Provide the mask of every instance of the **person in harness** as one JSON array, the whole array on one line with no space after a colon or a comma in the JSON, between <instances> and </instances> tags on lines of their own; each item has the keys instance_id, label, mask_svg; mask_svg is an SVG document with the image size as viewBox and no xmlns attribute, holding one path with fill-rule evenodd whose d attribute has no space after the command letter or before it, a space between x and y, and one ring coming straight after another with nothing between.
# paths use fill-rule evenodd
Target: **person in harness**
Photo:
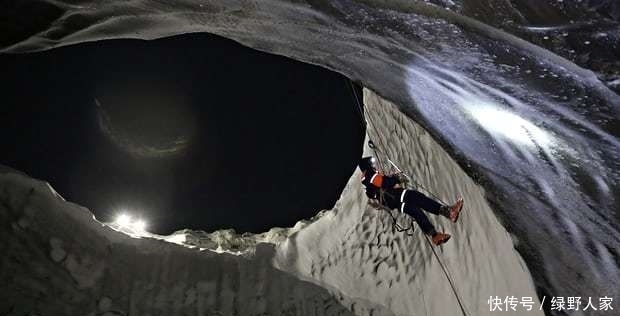
<instances>
[{"instance_id":1,"label":"person in harness","mask_svg":"<svg viewBox=\"0 0 620 316\"><path fill-rule=\"evenodd\" d=\"M459 197L453 205L449 206L442 205L438 202L415 190L405 189L399 176L393 175L384 175L376 170L373 157L364 157L360 159L358 166L362 173L362 184L365 186L366 194L372 203L380 205L389 209L397 209L412 216L425 234L431 237L433 244L438 246L446 242L450 239L450 235L442 232L437 232L435 228L428 218L422 211L422 209L432 214L445 216L453 222L456 222L463 205L463 199Z\"/></svg>"}]
</instances>

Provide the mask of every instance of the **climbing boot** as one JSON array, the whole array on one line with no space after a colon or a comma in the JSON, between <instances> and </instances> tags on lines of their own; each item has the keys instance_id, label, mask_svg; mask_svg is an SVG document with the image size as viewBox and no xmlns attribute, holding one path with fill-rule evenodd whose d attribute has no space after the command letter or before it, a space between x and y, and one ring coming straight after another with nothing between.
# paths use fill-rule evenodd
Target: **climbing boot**
<instances>
[{"instance_id":1,"label":"climbing boot","mask_svg":"<svg viewBox=\"0 0 620 316\"><path fill-rule=\"evenodd\" d=\"M451 206L449 210L448 217L452 222L456 222L462 209L463 205L464 202L462 197L458 197L457 201Z\"/></svg>"},{"instance_id":2,"label":"climbing boot","mask_svg":"<svg viewBox=\"0 0 620 316\"><path fill-rule=\"evenodd\" d=\"M450 239L451 236L449 234L441 233L435 233L432 237L432 241L434 245L438 246L446 242Z\"/></svg>"}]
</instances>

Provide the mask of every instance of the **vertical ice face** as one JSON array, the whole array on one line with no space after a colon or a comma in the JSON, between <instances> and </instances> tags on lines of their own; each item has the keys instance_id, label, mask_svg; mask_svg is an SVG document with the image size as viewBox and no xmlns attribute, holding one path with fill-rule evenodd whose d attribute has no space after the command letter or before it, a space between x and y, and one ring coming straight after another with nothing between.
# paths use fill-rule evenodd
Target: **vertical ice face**
<instances>
[{"instance_id":1,"label":"vertical ice face","mask_svg":"<svg viewBox=\"0 0 620 316\"><path fill-rule=\"evenodd\" d=\"M435 248L437 257L430 243L417 227L413 237L393 230L391 216L368 205L360 183L360 173L354 174L332 211L296 234L277 247L276 266L285 271L297 274L327 287L339 289L343 294L381 304L398 315L424 314L451 315L492 315L487 302L491 296L531 297L537 302L533 281L522 259L513 247L513 240L497 219L485 199L485 192L475 184L423 128L401 113L397 107L369 90L364 91L365 110L368 123L368 135L379 151L365 147L365 156L379 153L380 161L388 157L420 185L419 190L445 201L452 201L458 193L466 197L465 210L457 225L444 218L429 216L439 230L451 233L454 238L440 248ZM402 225L410 223L407 216L395 214ZM525 311L517 309L503 312L521 315ZM382 167L387 171L391 168L386 164Z\"/></svg>"}]
</instances>

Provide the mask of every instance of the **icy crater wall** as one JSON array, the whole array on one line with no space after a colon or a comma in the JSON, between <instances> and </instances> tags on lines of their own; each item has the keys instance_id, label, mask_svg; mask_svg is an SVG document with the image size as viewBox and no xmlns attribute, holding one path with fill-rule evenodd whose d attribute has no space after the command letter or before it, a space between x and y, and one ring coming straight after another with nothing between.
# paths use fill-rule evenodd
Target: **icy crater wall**
<instances>
[{"instance_id":1,"label":"icy crater wall","mask_svg":"<svg viewBox=\"0 0 620 316\"><path fill-rule=\"evenodd\" d=\"M453 291L437 259L418 228L413 237L392 231L390 216L368 206L359 181L360 173L354 173L334 208L307 225L302 225L283 240L259 243L240 255L178 245L151 238L132 238L96 221L87 209L65 201L47 184L10 170L0 170L0 272L0 315L36 314L41 315L312 315L463 315L457 300L457 294L467 315L491 315L487 302L489 296L532 297L537 302L532 279L523 261L514 249L509 235L496 219L484 198L484 193L422 128L397 110L395 106L366 89L364 94L367 114L377 124L383 125L382 133L369 135L423 185L448 201L458 192L466 196L466 206L458 225L441 218L432 218L438 227L451 233L454 238L437 252L455 286Z\"/></svg>"},{"instance_id":2,"label":"icy crater wall","mask_svg":"<svg viewBox=\"0 0 620 316\"><path fill-rule=\"evenodd\" d=\"M453 154L458 153L462 162L470 165L483 177L485 189L497 192L492 197L512 233L520 238L519 248L533 274L541 294L549 296L617 296L616 284L620 283L618 211L620 207L620 146L617 127L620 123L620 96L603 84L592 70L608 69L612 75L607 82L617 90L616 68L617 18L601 29L588 27L589 21L601 15L586 8L593 3L610 3L614 0L592 1L469 0L455 1L433 0L177 0L173 1L141 0L106 2L87 0L0 0L0 53L23 53L90 41L121 38L152 39L192 32L208 32L229 38L255 49L285 56L331 69L361 83L399 106L401 110L421 124ZM537 27L536 21L566 15L553 28ZM488 117L487 106L509 124L496 131L498 120ZM541 141L532 138L542 128L543 144L553 138L553 148L540 148ZM580 59L582 65L599 64L587 70L574 64ZM601 38L589 38L601 30L610 30ZM517 9L535 7L541 12ZM509 139L516 130L517 141ZM565 29L567 21L577 22ZM572 10L562 10L569 2ZM580 25L586 28L573 34Z\"/></svg>"},{"instance_id":3,"label":"icy crater wall","mask_svg":"<svg viewBox=\"0 0 620 316\"><path fill-rule=\"evenodd\" d=\"M289 238L277 248L276 266L313 282L338 289L345 296L362 298L387 307L397 315L464 315L457 300L458 295L466 315L491 315L487 301L490 296L532 297L538 303L532 279L524 262L514 248L510 236L498 221L485 199L483 190L473 182L457 164L423 128L400 112L396 106L366 88L364 94L365 113L378 130L369 129L369 137L406 172L423 186L445 201L453 200L458 192L466 197L464 212L457 225L444 218L429 216L438 229L451 233L453 238L437 251L438 257L433 254L431 247L417 226L413 237L393 230L391 216L368 205L360 180L360 174L356 170L332 211L309 226ZM445 265L447 273L455 286L453 291L437 258ZM395 213L404 227L408 222L408 217ZM372 150L366 146L364 150L366 155L373 154ZM522 315L526 311L517 309L514 315Z\"/></svg>"},{"instance_id":4,"label":"icy crater wall","mask_svg":"<svg viewBox=\"0 0 620 316\"><path fill-rule=\"evenodd\" d=\"M97 222L87 209L65 201L45 183L10 171L0 174L0 251L3 255L0 261L0 315L107 315L353 315L326 289L273 268L270 259L275 251L273 244L261 244L247 257L190 248L151 238L133 238Z\"/></svg>"}]
</instances>

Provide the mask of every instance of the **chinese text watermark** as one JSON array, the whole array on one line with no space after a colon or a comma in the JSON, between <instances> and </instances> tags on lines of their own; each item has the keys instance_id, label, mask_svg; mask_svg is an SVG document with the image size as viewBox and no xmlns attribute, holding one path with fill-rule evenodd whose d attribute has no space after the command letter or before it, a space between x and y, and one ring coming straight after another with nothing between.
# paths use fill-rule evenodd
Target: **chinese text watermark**
<instances>
[{"instance_id":1,"label":"chinese text watermark","mask_svg":"<svg viewBox=\"0 0 620 316\"><path fill-rule=\"evenodd\" d=\"M550 297L551 310L562 311L578 310L611 311L615 308L612 307L613 298L605 296L597 298L586 297ZM503 298L496 296L490 296L488 303L491 311L516 311L520 309L530 311L535 308L541 311L547 297L544 295L539 305L535 306L535 303L532 297L523 297L507 296Z\"/></svg>"}]
</instances>

